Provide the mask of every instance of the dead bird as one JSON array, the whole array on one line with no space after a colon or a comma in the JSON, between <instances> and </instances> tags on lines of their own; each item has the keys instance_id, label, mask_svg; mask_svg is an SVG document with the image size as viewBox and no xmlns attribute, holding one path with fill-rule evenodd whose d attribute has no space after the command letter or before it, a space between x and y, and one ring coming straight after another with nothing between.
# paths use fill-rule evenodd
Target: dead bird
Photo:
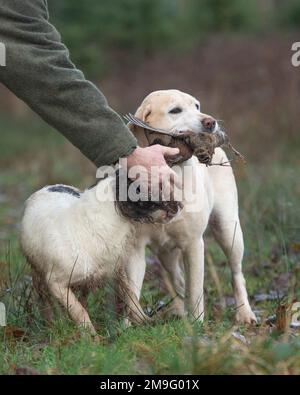
<instances>
[{"instance_id":1,"label":"dead bird","mask_svg":"<svg viewBox=\"0 0 300 395\"><path fill-rule=\"evenodd\" d=\"M188 160L192 155L196 156L200 163L206 164L208 166L212 164L212 158L217 147L228 147L239 158L244 161L244 157L231 145L229 138L225 131L219 128L215 131L205 131L196 133L188 130L172 132L152 127L146 123L131 114L129 114L124 117L129 123L144 129L144 132L150 146L157 144L174 148L179 148L180 152L178 155L172 158L167 158L167 163L171 166Z\"/></svg>"}]
</instances>

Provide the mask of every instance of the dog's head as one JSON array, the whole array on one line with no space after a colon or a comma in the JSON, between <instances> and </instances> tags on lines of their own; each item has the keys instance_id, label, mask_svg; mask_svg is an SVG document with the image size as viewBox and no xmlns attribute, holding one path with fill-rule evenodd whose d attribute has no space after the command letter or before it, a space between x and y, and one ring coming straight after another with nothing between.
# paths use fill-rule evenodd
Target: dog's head
<instances>
[{"instance_id":1,"label":"dog's head","mask_svg":"<svg viewBox=\"0 0 300 395\"><path fill-rule=\"evenodd\" d=\"M155 128L163 129L169 132L181 132L183 133L187 131L195 133L207 132L208 133L216 133L219 129L218 122L211 116L201 112L200 102L192 96L177 90L162 90L153 92L146 97L134 115L144 122ZM138 140L140 146L148 146L148 141L142 129L134 125L128 125Z\"/></svg>"},{"instance_id":2,"label":"dog's head","mask_svg":"<svg viewBox=\"0 0 300 395\"><path fill-rule=\"evenodd\" d=\"M127 177L127 170L123 168L119 168L121 169L105 172L100 176L96 183L88 189L95 189L96 199L100 202L114 202L115 208L119 215L132 222L159 224L164 224L168 223L180 213L183 207L182 203L173 199L167 201L161 198L157 200L155 199L152 200L150 195L148 196L141 192L140 187L132 180Z\"/></svg>"},{"instance_id":3,"label":"dog's head","mask_svg":"<svg viewBox=\"0 0 300 395\"><path fill-rule=\"evenodd\" d=\"M116 198L115 202L117 211L124 217L132 221L143 223L157 223L164 224L168 223L179 214L183 207L182 203L174 200L166 201L162 199L156 200L152 200L150 195L144 199L140 196L137 200L135 196L131 196L130 189L134 182L133 180L127 179L126 183L127 189L125 199L120 199L121 184L127 177L126 172L121 169L116 172L115 196Z\"/></svg>"},{"instance_id":4,"label":"dog's head","mask_svg":"<svg viewBox=\"0 0 300 395\"><path fill-rule=\"evenodd\" d=\"M162 129L170 133L170 137L164 138L160 135L158 140L162 140L164 145L175 146L180 149L180 158L189 159L193 154L193 149L183 140L173 140L171 134L175 132L185 134L185 132L189 134L200 135L200 133L213 134L219 130L219 126L216 120L207 114L201 113L200 108L200 102L190 95L177 90L161 90L152 93L146 97L136 112L135 117L154 128ZM117 199L117 206L120 212L123 216L137 221L146 222L158 222L167 223L179 213L183 207L181 203L176 201L131 201L129 197L125 202ZM155 132L152 136L150 140L145 133L144 129L133 124L128 125L136 137L140 146L144 147L156 143Z\"/></svg>"}]
</instances>

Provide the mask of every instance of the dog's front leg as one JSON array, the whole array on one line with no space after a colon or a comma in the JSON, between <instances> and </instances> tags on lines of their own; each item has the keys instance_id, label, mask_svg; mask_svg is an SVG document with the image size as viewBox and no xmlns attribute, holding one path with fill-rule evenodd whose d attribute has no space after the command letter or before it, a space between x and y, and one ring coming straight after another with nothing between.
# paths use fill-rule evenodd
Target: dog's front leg
<instances>
[{"instance_id":1,"label":"dog's front leg","mask_svg":"<svg viewBox=\"0 0 300 395\"><path fill-rule=\"evenodd\" d=\"M203 291L204 275L204 244L202 236L201 239L195 240L184 250L183 255L185 271L185 282L186 286L185 295L185 307L188 314L190 316L195 320L203 321L204 315L204 295Z\"/></svg>"},{"instance_id":2,"label":"dog's front leg","mask_svg":"<svg viewBox=\"0 0 300 395\"><path fill-rule=\"evenodd\" d=\"M128 255L124 264L125 269L127 276L129 286L132 291L136 296L139 301L145 274L146 267L145 248L145 244L143 240L138 240L136 248L132 250L130 254Z\"/></svg>"},{"instance_id":3,"label":"dog's front leg","mask_svg":"<svg viewBox=\"0 0 300 395\"><path fill-rule=\"evenodd\" d=\"M144 250L140 249L140 254L134 254L128 257L128 261L126 263L126 271L123 265L121 267L118 274L119 290L119 295L125 305L126 315L125 321L125 325L128 326L132 323L137 324L142 324L148 322L150 319L144 312L139 302L139 299L143 281L145 272L145 266L146 266Z\"/></svg>"}]
</instances>

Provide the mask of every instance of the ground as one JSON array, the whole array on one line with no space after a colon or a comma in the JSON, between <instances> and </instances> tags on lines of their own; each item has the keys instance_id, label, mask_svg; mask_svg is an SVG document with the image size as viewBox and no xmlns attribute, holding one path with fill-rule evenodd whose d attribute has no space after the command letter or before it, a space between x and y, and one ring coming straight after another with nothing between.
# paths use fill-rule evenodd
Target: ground
<instances>
[{"instance_id":1,"label":"ground","mask_svg":"<svg viewBox=\"0 0 300 395\"><path fill-rule=\"evenodd\" d=\"M125 329L110 309L105 297L110 292L100 292L89 297L89 310L100 334L106 338L103 344L97 344L85 336L81 336L70 320L58 308L54 325L50 328L41 318L31 293L30 271L19 249L19 225L24 201L35 190L46 184L59 182L84 187L93 184L95 171L62 137L47 128L39 121L31 118L20 122L9 119L1 119L0 152L1 173L0 178L0 298L5 302L8 312L8 328L0 330L0 373L55 374L173 374L177 373L214 374L300 374L300 329L283 329L279 322L272 327L265 320L276 313L279 305L287 306L292 300L300 300L299 276L300 262L299 223L299 161L295 154L295 147L282 146L276 159L263 161L248 160L246 165L234 164L240 198L240 213L245 236L244 272L252 306L260 318L260 325L252 327L235 326L230 273L226 260L208 232L206 236L206 251L210 264L206 264L205 293L206 314L203 325L182 320L159 321L152 325ZM158 275L159 269L148 251L149 269L143 293L142 303L144 308L154 306L162 299L167 302L169 298L163 291ZM226 307L222 309L222 300L226 300Z\"/></svg>"}]
</instances>

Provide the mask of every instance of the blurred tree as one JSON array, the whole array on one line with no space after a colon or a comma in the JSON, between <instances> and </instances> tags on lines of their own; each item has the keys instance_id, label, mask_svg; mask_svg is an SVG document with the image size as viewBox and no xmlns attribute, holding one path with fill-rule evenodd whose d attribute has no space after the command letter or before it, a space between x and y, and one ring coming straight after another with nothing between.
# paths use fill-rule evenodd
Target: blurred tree
<instances>
[{"instance_id":1,"label":"blurred tree","mask_svg":"<svg viewBox=\"0 0 300 395\"><path fill-rule=\"evenodd\" d=\"M271 13L277 28L282 24L287 27L300 25L300 0L292 0L179 0L87 0L83 2L79 0L49 0L50 18L62 34L64 40L71 51L73 60L87 71L90 77L96 77L110 66L110 54L117 51L124 50L138 58L158 50L164 49L181 51L185 48L189 48L198 42L203 36L212 32L255 32L259 29L268 27Z\"/></svg>"},{"instance_id":2,"label":"blurred tree","mask_svg":"<svg viewBox=\"0 0 300 395\"><path fill-rule=\"evenodd\" d=\"M79 0L69 1L51 0L50 9L51 19L62 33L64 40L72 51L72 57L81 64L85 64L91 73L99 73L99 66L103 69L105 62L104 54L112 50L125 49L132 51L137 51L143 54L147 54L165 45L174 38L176 22L178 18L177 0L116 0L112 1L96 0L88 0L84 3ZM97 64L97 69L92 65Z\"/></svg>"},{"instance_id":3,"label":"blurred tree","mask_svg":"<svg viewBox=\"0 0 300 395\"><path fill-rule=\"evenodd\" d=\"M299 0L281 1L276 0L278 1L278 10L279 10L278 15L277 13L279 23L286 28L299 29L300 25L300 2Z\"/></svg>"}]
</instances>

